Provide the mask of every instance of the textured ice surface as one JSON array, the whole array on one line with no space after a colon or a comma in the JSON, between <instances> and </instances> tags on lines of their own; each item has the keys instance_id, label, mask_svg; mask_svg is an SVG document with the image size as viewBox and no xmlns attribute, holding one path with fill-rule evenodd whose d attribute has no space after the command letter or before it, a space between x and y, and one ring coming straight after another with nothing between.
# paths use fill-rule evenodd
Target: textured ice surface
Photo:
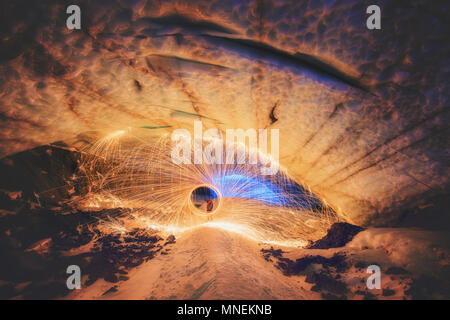
<instances>
[{"instance_id":1,"label":"textured ice surface","mask_svg":"<svg viewBox=\"0 0 450 320\"><path fill-rule=\"evenodd\" d=\"M432 207L448 190L448 59L449 55L447 3L423 1L408 2L382 1L382 30L370 31L365 28L365 3L360 1L183 1L79 1L82 12L82 31L70 31L65 28L65 7L60 3L17 1L1 4L2 15L0 69L0 152L3 156L43 144L75 137L82 132L93 130L119 130L129 127L164 127L157 131L166 134L177 128L191 128L194 119L202 119L205 128L280 128L280 161L298 182L308 186L347 219L356 224L395 224L417 208Z\"/></svg>"}]
</instances>

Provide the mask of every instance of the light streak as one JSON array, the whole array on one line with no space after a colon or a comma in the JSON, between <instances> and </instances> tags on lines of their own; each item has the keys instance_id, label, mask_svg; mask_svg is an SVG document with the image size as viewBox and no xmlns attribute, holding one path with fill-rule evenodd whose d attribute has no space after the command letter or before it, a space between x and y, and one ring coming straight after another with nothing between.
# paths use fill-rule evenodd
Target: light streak
<instances>
[{"instance_id":1,"label":"light streak","mask_svg":"<svg viewBox=\"0 0 450 320\"><path fill-rule=\"evenodd\" d=\"M118 130L108 134L83 150L88 156L84 164L90 191L88 195L78 201L78 205L84 209L121 208L140 225L152 229L169 230L177 234L202 226L219 228L240 234L259 242L298 246L303 246L307 240L315 240L324 235L331 224L337 220L336 214L306 188L301 187L292 180L281 166L277 174L272 176L260 176L260 164L177 164L172 161L171 154L172 143L168 137L155 136L142 129L134 130ZM194 210L191 199L192 191L201 186L207 186L218 192L221 198L219 207L212 215L202 215ZM261 152L250 148L246 155L250 152Z\"/></svg>"}]
</instances>

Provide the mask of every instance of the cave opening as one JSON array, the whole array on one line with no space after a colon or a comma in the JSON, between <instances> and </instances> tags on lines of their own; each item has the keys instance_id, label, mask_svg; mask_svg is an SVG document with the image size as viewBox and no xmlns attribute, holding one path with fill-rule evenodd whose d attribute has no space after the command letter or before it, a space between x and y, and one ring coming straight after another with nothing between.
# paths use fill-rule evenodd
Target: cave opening
<instances>
[{"instance_id":1,"label":"cave opening","mask_svg":"<svg viewBox=\"0 0 450 320\"><path fill-rule=\"evenodd\" d=\"M215 187L208 185L202 185L197 187L191 192L190 197L190 203L194 213L204 216L211 216L216 213L220 205L221 201L221 196L219 191Z\"/></svg>"}]
</instances>

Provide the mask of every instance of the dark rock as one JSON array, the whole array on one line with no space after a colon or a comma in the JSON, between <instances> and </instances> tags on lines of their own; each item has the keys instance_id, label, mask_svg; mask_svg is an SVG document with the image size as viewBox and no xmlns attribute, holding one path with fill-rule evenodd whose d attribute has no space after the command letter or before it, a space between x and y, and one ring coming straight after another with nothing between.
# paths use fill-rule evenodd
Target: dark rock
<instances>
[{"instance_id":1,"label":"dark rock","mask_svg":"<svg viewBox=\"0 0 450 320\"><path fill-rule=\"evenodd\" d=\"M75 151L71 151L61 148L55 146L45 145L11 155L0 160L0 175L2 178L0 182L0 189L12 191L21 191L21 196L19 200L22 202L31 201L36 201L36 194L40 195L37 202L42 206L50 206L57 205L59 201L70 198L70 189L75 188L77 194L85 194L87 190L84 181L78 181L76 184L71 182L70 177L78 172L78 162L83 159L84 155ZM0 201L0 207L10 205L9 201Z\"/></svg>"},{"instance_id":2,"label":"dark rock","mask_svg":"<svg viewBox=\"0 0 450 320\"><path fill-rule=\"evenodd\" d=\"M311 291L316 292L320 292L320 287L316 285L315 285L311 287Z\"/></svg>"},{"instance_id":3,"label":"dark rock","mask_svg":"<svg viewBox=\"0 0 450 320\"><path fill-rule=\"evenodd\" d=\"M356 295L361 295L363 296L363 300L377 300L376 297L377 296L371 293L371 292L359 290L357 290L353 293Z\"/></svg>"},{"instance_id":4,"label":"dark rock","mask_svg":"<svg viewBox=\"0 0 450 320\"><path fill-rule=\"evenodd\" d=\"M394 266L389 268L385 271L386 274L399 275L405 274L409 274L409 272L403 268L402 267L398 267Z\"/></svg>"},{"instance_id":5,"label":"dark rock","mask_svg":"<svg viewBox=\"0 0 450 320\"><path fill-rule=\"evenodd\" d=\"M62 297L69 293L66 284L63 282L51 281L47 283L42 283L38 282L32 283L22 295L25 300L31 299L34 300L41 300L54 299L58 297Z\"/></svg>"},{"instance_id":6,"label":"dark rock","mask_svg":"<svg viewBox=\"0 0 450 320\"><path fill-rule=\"evenodd\" d=\"M142 91L142 87L141 83L137 80L134 80L134 84L137 90L138 91Z\"/></svg>"},{"instance_id":7,"label":"dark rock","mask_svg":"<svg viewBox=\"0 0 450 320\"><path fill-rule=\"evenodd\" d=\"M165 244L163 245L172 244L176 242L175 239L176 241L176 239L174 235L170 235L166 240Z\"/></svg>"},{"instance_id":8,"label":"dark rock","mask_svg":"<svg viewBox=\"0 0 450 320\"><path fill-rule=\"evenodd\" d=\"M364 230L364 228L347 223L343 222L334 223L328 231L327 235L323 237L323 238L309 244L306 248L311 249L323 249L336 248L344 246L353 239L355 235Z\"/></svg>"},{"instance_id":9,"label":"dark rock","mask_svg":"<svg viewBox=\"0 0 450 320\"><path fill-rule=\"evenodd\" d=\"M280 249L275 249L272 247L269 249L261 249L261 251L265 260L270 262L273 261L269 258L272 256L276 258L280 258L284 252Z\"/></svg>"},{"instance_id":10,"label":"dark rock","mask_svg":"<svg viewBox=\"0 0 450 320\"><path fill-rule=\"evenodd\" d=\"M348 269L349 266L345 260L345 255L341 254L335 254L331 258L327 258L318 255L314 256L307 256L296 260L295 262L289 259L285 258L278 258L278 262L276 266L283 272L283 274L288 276L301 274L312 264L321 264L323 267L328 268L332 267L336 269L337 272L342 272Z\"/></svg>"},{"instance_id":11,"label":"dark rock","mask_svg":"<svg viewBox=\"0 0 450 320\"><path fill-rule=\"evenodd\" d=\"M113 293L118 291L117 286L114 286L112 287L103 293L102 296L104 296L108 294Z\"/></svg>"},{"instance_id":12,"label":"dark rock","mask_svg":"<svg viewBox=\"0 0 450 320\"><path fill-rule=\"evenodd\" d=\"M49 299L62 298L70 292L65 285L67 265L79 265L83 275L87 277L82 286L89 286L99 279L111 282L126 281L127 269L141 264L153 258L162 247L159 243L164 239L146 229L136 229L123 235L105 234L98 227L100 221L124 216L127 212L120 208L91 211L82 211L74 208L70 201L73 194L83 196L88 190L83 179L72 180L73 176L85 176L77 165L85 159L85 154L69 150L62 143L61 146L43 146L9 156L0 160L0 208L13 213L0 216L0 250L4 264L0 262L0 299L9 299L19 295L26 299ZM66 255L67 251L79 248L92 242L92 249L76 255ZM45 250L34 250L35 244L43 240L48 241ZM168 243L175 243L175 236L167 238ZM14 289L20 284L30 282L19 290Z\"/></svg>"},{"instance_id":13,"label":"dark rock","mask_svg":"<svg viewBox=\"0 0 450 320\"><path fill-rule=\"evenodd\" d=\"M93 275L89 275L88 279L86 280L84 284L85 286L89 286L93 284L94 283L98 280L98 277Z\"/></svg>"},{"instance_id":14,"label":"dark rock","mask_svg":"<svg viewBox=\"0 0 450 320\"><path fill-rule=\"evenodd\" d=\"M318 273L311 273L306 277L305 281L309 283L314 283L315 285L311 290L319 292L324 291L334 294L341 295L345 294L349 291L345 283L341 281L334 279L329 275L322 272Z\"/></svg>"},{"instance_id":15,"label":"dark rock","mask_svg":"<svg viewBox=\"0 0 450 320\"><path fill-rule=\"evenodd\" d=\"M129 280L129 277L128 276L120 275L119 277L119 281L125 281Z\"/></svg>"},{"instance_id":16,"label":"dark rock","mask_svg":"<svg viewBox=\"0 0 450 320\"><path fill-rule=\"evenodd\" d=\"M391 296L395 294L395 290L387 289L383 289L382 291L382 295L385 296Z\"/></svg>"},{"instance_id":17,"label":"dark rock","mask_svg":"<svg viewBox=\"0 0 450 320\"><path fill-rule=\"evenodd\" d=\"M377 300L375 295L369 292L365 292L364 295L363 301L364 300Z\"/></svg>"},{"instance_id":18,"label":"dark rock","mask_svg":"<svg viewBox=\"0 0 450 320\"><path fill-rule=\"evenodd\" d=\"M111 283L115 283L119 281L119 278L114 274L107 274L104 276L104 280Z\"/></svg>"},{"instance_id":19,"label":"dark rock","mask_svg":"<svg viewBox=\"0 0 450 320\"><path fill-rule=\"evenodd\" d=\"M450 282L448 279L444 280L441 280L434 277L422 275L418 278L413 280L411 284L409 289L405 291L405 294L416 300L431 299L435 299L450 300Z\"/></svg>"},{"instance_id":20,"label":"dark rock","mask_svg":"<svg viewBox=\"0 0 450 320\"><path fill-rule=\"evenodd\" d=\"M328 300L345 300L348 298L344 295L336 295L329 293L322 293L321 295L323 299Z\"/></svg>"}]
</instances>

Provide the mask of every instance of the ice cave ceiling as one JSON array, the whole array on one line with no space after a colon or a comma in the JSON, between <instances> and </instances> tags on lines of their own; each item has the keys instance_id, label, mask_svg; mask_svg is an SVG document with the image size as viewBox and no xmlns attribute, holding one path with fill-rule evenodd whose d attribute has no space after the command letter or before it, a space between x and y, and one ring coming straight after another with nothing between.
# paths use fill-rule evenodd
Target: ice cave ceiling
<instances>
[{"instance_id":1,"label":"ice cave ceiling","mask_svg":"<svg viewBox=\"0 0 450 320\"><path fill-rule=\"evenodd\" d=\"M307 186L350 222L368 225L391 225L414 222L439 224L440 219L448 214L444 209L449 187L448 100L450 55L448 15L438 1L378 1L383 7L383 30L368 30L365 26L367 1L194 1L123 1L77 1L82 13L82 30L66 29L66 3L55 1L18 1L2 2L0 24L0 157L6 156L48 143L73 140L83 132L145 127L162 135L169 134L176 128L192 128L194 120L202 120L205 128L276 128L280 129L280 161L292 178Z\"/></svg>"}]
</instances>

